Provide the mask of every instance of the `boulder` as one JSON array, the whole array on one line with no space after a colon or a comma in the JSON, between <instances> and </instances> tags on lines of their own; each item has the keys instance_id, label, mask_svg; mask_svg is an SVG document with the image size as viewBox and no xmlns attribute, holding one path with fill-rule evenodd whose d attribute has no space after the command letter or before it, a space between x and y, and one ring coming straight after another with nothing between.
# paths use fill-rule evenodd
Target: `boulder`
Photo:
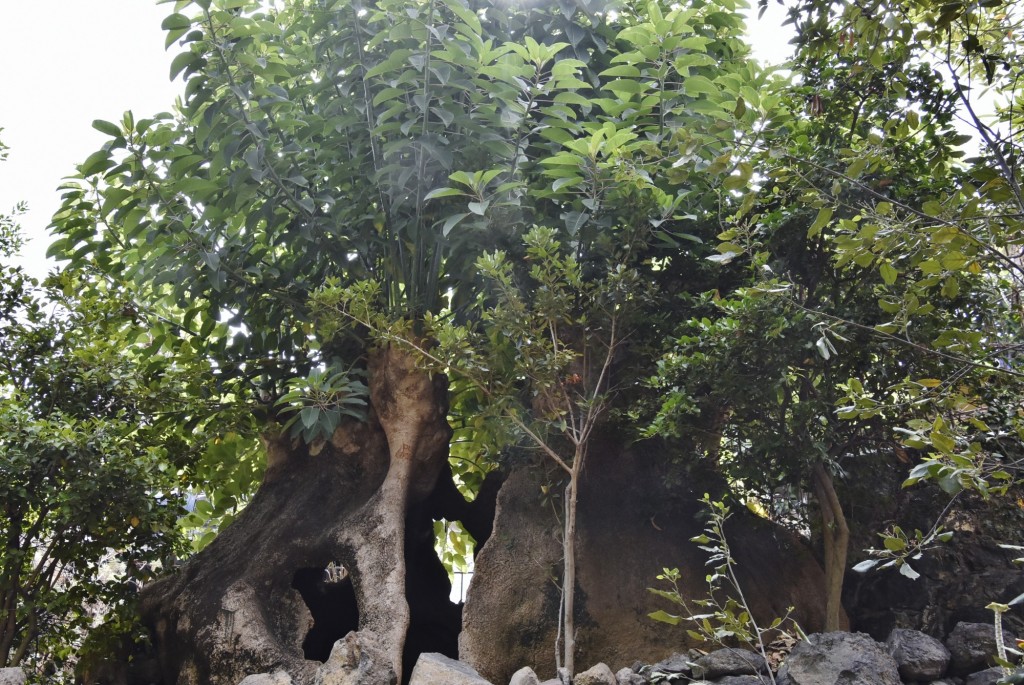
<instances>
[{"instance_id":1,"label":"boulder","mask_svg":"<svg viewBox=\"0 0 1024 685\"><path fill-rule=\"evenodd\" d=\"M942 677L947 670L950 660L950 652L941 641L922 632L908 629L893 629L886 642L889 652L896 661L900 676L906 681L929 681Z\"/></svg>"},{"instance_id":2,"label":"boulder","mask_svg":"<svg viewBox=\"0 0 1024 685\"><path fill-rule=\"evenodd\" d=\"M466 664L437 653L425 653L420 655L411 675L408 685L492 685L488 681L481 677L473 668Z\"/></svg>"},{"instance_id":3,"label":"boulder","mask_svg":"<svg viewBox=\"0 0 1024 685\"><path fill-rule=\"evenodd\" d=\"M328 660L319 667L313 681L314 685L381 685L394 682L394 675L388 667L386 655L365 633L352 632L334 643Z\"/></svg>"},{"instance_id":4,"label":"boulder","mask_svg":"<svg viewBox=\"0 0 1024 685\"><path fill-rule=\"evenodd\" d=\"M810 635L807 640L797 643L779 671L777 685L901 685L896 661L881 646L867 635L859 633L831 632Z\"/></svg>"},{"instance_id":5,"label":"boulder","mask_svg":"<svg viewBox=\"0 0 1024 685\"><path fill-rule=\"evenodd\" d=\"M535 673L530 667L523 667L514 673L508 685L540 685L540 682Z\"/></svg>"},{"instance_id":6,"label":"boulder","mask_svg":"<svg viewBox=\"0 0 1024 685\"><path fill-rule=\"evenodd\" d=\"M751 675L734 675L727 676L714 680L714 685L769 685L770 681L767 676Z\"/></svg>"},{"instance_id":7,"label":"boulder","mask_svg":"<svg viewBox=\"0 0 1024 685\"><path fill-rule=\"evenodd\" d=\"M679 586L686 598L706 598L706 553L688 539L703 532L701 494L723 490L710 476L672 474L669 461L657 457L659 445L643 443L624 449L616 447L615 436L595 436L579 488L576 552L577 583L576 596L577 663L604 662L617 669L637 659L652 663L667 654L701 645L684 631L648 619L649 612L674 607L648 591L665 567L686 569ZM555 676L552 662L561 596L556 582L562 571L561 529L555 512L543 502L543 491L563 492L562 475L542 462L532 467L514 466L499 492L493 532L475 558L475 573L464 608L458 655L492 682L507 683L513 673L527 663L544 679ZM726 525L741 584L755 618L765 626L794 606L794 619L807 631L823 629L825 601L824 574L808 547L796 534L739 508ZM689 487L674 486L681 478Z\"/></svg>"},{"instance_id":8,"label":"boulder","mask_svg":"<svg viewBox=\"0 0 1024 685\"><path fill-rule=\"evenodd\" d=\"M574 685L618 685L617 680L615 675L607 665L603 663L599 663L589 669L576 675L572 681Z\"/></svg>"},{"instance_id":9,"label":"boulder","mask_svg":"<svg viewBox=\"0 0 1024 685\"><path fill-rule=\"evenodd\" d=\"M668 658L660 661L650 666L649 671L652 673L675 674L680 674L688 677L692 675L693 659L687 654L675 653ZM639 670L634 667L634 671Z\"/></svg>"},{"instance_id":10,"label":"boulder","mask_svg":"<svg viewBox=\"0 0 1024 685\"><path fill-rule=\"evenodd\" d=\"M280 671L272 673L263 673L246 676L238 685L294 685L291 678L286 672Z\"/></svg>"},{"instance_id":11,"label":"boulder","mask_svg":"<svg viewBox=\"0 0 1024 685\"><path fill-rule=\"evenodd\" d=\"M699 658L693 663L693 677L712 680L722 676L737 675L754 675L767 671L767 663L763 656L750 650L737 648L724 648L709 653Z\"/></svg>"},{"instance_id":12,"label":"boulder","mask_svg":"<svg viewBox=\"0 0 1024 685\"><path fill-rule=\"evenodd\" d=\"M995 685L1004 675L1002 668L994 667L970 674L964 679L964 685Z\"/></svg>"},{"instance_id":13,"label":"boulder","mask_svg":"<svg viewBox=\"0 0 1024 685\"><path fill-rule=\"evenodd\" d=\"M946 638L945 645L951 656L949 671L952 676L963 676L981 669L990 664L997 653L994 628L992 624L959 622ZM1004 630L1004 640L1007 645L1012 644L1012 636Z\"/></svg>"},{"instance_id":14,"label":"boulder","mask_svg":"<svg viewBox=\"0 0 1024 685\"><path fill-rule=\"evenodd\" d=\"M23 670L19 667L9 667L5 668L0 668L0 685L24 685L26 682L26 676Z\"/></svg>"},{"instance_id":15,"label":"boulder","mask_svg":"<svg viewBox=\"0 0 1024 685\"><path fill-rule=\"evenodd\" d=\"M615 675L617 685L647 685L648 681L642 676L630 668L626 667L619 670Z\"/></svg>"}]
</instances>

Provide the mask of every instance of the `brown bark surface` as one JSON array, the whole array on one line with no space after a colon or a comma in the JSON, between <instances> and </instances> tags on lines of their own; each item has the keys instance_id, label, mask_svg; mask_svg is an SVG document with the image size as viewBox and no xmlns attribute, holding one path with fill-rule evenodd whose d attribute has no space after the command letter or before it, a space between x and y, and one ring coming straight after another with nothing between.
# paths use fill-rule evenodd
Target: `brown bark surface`
<instances>
[{"instance_id":1,"label":"brown bark surface","mask_svg":"<svg viewBox=\"0 0 1024 685\"><path fill-rule=\"evenodd\" d=\"M448 601L448 579L432 548L432 519L443 515L430 500L442 471L449 475L444 492L451 493L447 446L451 431L446 422L445 381L416 369L408 356L385 347L371 360L371 412L369 422L344 424L317 455L288 439L268 439L268 467L263 484L241 516L179 571L146 588L140 598L141 614L152 633L165 685L236 685L245 675L284 669L297 685L311 682L334 641L358 628L358 645L382 658L364 662L357 682L366 685L396 683L420 651L438 651L455 656L460 609ZM332 563L349 574L335 587L322 583L319 575Z\"/></svg>"}]
</instances>

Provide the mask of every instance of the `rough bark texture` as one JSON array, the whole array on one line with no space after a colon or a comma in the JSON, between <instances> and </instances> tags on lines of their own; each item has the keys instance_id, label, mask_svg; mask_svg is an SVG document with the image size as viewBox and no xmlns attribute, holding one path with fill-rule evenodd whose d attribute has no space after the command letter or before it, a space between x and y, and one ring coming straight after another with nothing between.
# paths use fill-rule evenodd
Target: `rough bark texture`
<instances>
[{"instance_id":1,"label":"rough bark texture","mask_svg":"<svg viewBox=\"0 0 1024 685\"><path fill-rule=\"evenodd\" d=\"M432 519L446 514L436 510L441 498L430 498L446 465L450 429L445 420L445 382L415 369L409 356L384 348L371 363L371 416L368 423L344 425L318 454L284 440L268 440L268 469L258 493L240 517L178 572L146 588L139 600L144 621L151 627L164 685L235 685L249 673L287 671L297 685L312 683L335 641L355 629L363 649L384 655L357 681L362 685L382 685L399 681L406 661L409 671L420 650L455 654L460 609L448 601L448 579L432 548ZM349 577L326 584L321 575L330 562L343 566ZM442 492L451 496L450 472Z\"/></svg>"},{"instance_id":2,"label":"rough bark texture","mask_svg":"<svg viewBox=\"0 0 1024 685\"><path fill-rule=\"evenodd\" d=\"M1024 546L1024 489L1019 487L1005 496L993 496L986 500L972 493L963 493L950 505L950 496L933 485L925 484L907 488L900 487L913 464L882 458L856 460L850 467L850 476L837 484L851 530L849 566L867 558L864 549L880 545L876 533L895 523L907 531L931 529L948 505L947 517L941 522L945 530L955 532L952 540L927 551L921 559L910 562L921 577L912 581L893 569L864 573L848 572L844 590L844 605L851 618L852 629L868 633L877 640L885 640L894 628L916 629L941 639L960 621L992 624L992 612L985 608L990 601L1006 603L1024 592L1024 574L1012 561L1019 553L999 547L1000 543ZM1005 626L1016 634L1024 633L1024 606L1019 605L1003 616Z\"/></svg>"},{"instance_id":3,"label":"rough bark texture","mask_svg":"<svg viewBox=\"0 0 1024 685\"><path fill-rule=\"evenodd\" d=\"M577 663L606 662L614 671L639 659L651 663L696 644L682 631L647 619L648 612L672 608L647 590L664 567L680 567L684 573L683 591L692 599L706 596L706 557L689 539L704 529L698 497L713 485L706 481L683 485L671 482L663 453L652 447L649 454L639 447L625 452L596 437L580 480L577 526L577 585L575 606ZM540 468L515 468L500 491L493 534L476 558L476 571L464 611L459 655L492 682L507 682L515 671L528 664L543 678L553 677L562 549L554 510L561 510L560 501L543 505L540 487L550 484ZM819 630L824 624L825 589L823 571L797 536L741 510L736 512L727 529L744 590L756 617L765 624L794 605L796 618L806 631Z\"/></svg>"},{"instance_id":4,"label":"rough bark texture","mask_svg":"<svg viewBox=\"0 0 1024 685\"><path fill-rule=\"evenodd\" d=\"M816 463L812 468L812 478L813 490L821 512L826 586L826 617L825 630L830 632L846 630L850 627L842 608L842 595L849 541L849 530L843 510L835 490L832 477L821 463Z\"/></svg>"}]
</instances>

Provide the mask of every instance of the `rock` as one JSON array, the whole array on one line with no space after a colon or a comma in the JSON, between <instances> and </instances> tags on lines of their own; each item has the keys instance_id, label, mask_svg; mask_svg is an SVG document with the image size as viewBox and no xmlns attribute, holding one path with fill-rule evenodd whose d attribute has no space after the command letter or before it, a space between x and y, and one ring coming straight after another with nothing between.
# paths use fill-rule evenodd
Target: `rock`
<instances>
[{"instance_id":1,"label":"rock","mask_svg":"<svg viewBox=\"0 0 1024 685\"><path fill-rule=\"evenodd\" d=\"M963 676L976 671L987 665L997 652L994 630L992 624L959 622L946 639L945 644L951 655L949 670L950 674L956 676ZM1012 636L1004 630L1005 644L1012 644Z\"/></svg>"},{"instance_id":2,"label":"rock","mask_svg":"<svg viewBox=\"0 0 1024 685\"><path fill-rule=\"evenodd\" d=\"M265 673L249 675L242 680L238 685L294 685L290 675L283 671L279 671L269 674Z\"/></svg>"},{"instance_id":3,"label":"rock","mask_svg":"<svg viewBox=\"0 0 1024 685\"><path fill-rule=\"evenodd\" d=\"M491 685L488 681L481 677L473 668L466 664L437 653L425 653L420 655L413 670L408 685Z\"/></svg>"},{"instance_id":4,"label":"rock","mask_svg":"<svg viewBox=\"0 0 1024 685\"><path fill-rule=\"evenodd\" d=\"M328 660L319 667L313 681L313 685L380 685L394 682L394 677L385 654L376 644L372 637L366 632L351 632L343 638L335 642L329 656Z\"/></svg>"},{"instance_id":5,"label":"rock","mask_svg":"<svg viewBox=\"0 0 1024 685\"><path fill-rule=\"evenodd\" d=\"M540 685L540 682L532 668L528 667L524 667L514 673L508 685Z\"/></svg>"},{"instance_id":6,"label":"rock","mask_svg":"<svg viewBox=\"0 0 1024 685\"><path fill-rule=\"evenodd\" d=\"M886 642L889 652L896 661L900 676L906 681L929 681L942 677L947 670L950 660L950 652L939 640L919 631L907 629L893 629Z\"/></svg>"},{"instance_id":7,"label":"rock","mask_svg":"<svg viewBox=\"0 0 1024 685\"><path fill-rule=\"evenodd\" d=\"M697 659L693 666L693 674L695 678L712 679L730 675L754 675L766 671L767 663L761 655L749 650L737 648L724 648L709 653Z\"/></svg>"},{"instance_id":8,"label":"rock","mask_svg":"<svg viewBox=\"0 0 1024 685\"><path fill-rule=\"evenodd\" d=\"M901 681L895 660L881 646L867 635L860 633L831 632L810 635L807 640L797 643L779 671L777 685L900 685Z\"/></svg>"},{"instance_id":9,"label":"rock","mask_svg":"<svg viewBox=\"0 0 1024 685\"><path fill-rule=\"evenodd\" d=\"M963 685L996 685L997 681L1002 678L1004 674L1002 668L998 667L988 668L988 669L973 673L967 676Z\"/></svg>"},{"instance_id":10,"label":"rock","mask_svg":"<svg viewBox=\"0 0 1024 685\"><path fill-rule=\"evenodd\" d=\"M654 447L643 442L628 449L617 448L615 436L596 436L587 457L587 477L580 483L576 556L577 580L576 597L577 663L627 664L637 659L650 663L702 643L645 617L653 611L672 607L648 591L666 566L689 569L679 583L685 598L706 597L705 569L706 553L688 541L702 530L700 496L710 487L696 474L686 480L693 489L669 487L664 461L650 457ZM492 535L475 556L475 573L464 608L459 656L493 682L506 683L523 664L532 664L541 679L555 676L550 653L556 638L561 593L549 579L553 569L560 574L562 559L559 527L550 508L541 506L541 487L551 479L543 468L513 468L500 490ZM807 631L822 629L825 601L823 572L806 545L794 533L764 520L741 508L730 519L726 528L753 616L766 625L794 605L794 618ZM560 492L561 484L548 483Z\"/></svg>"},{"instance_id":11,"label":"rock","mask_svg":"<svg viewBox=\"0 0 1024 685\"><path fill-rule=\"evenodd\" d=\"M554 678L556 679L551 679L543 681L540 685L562 685L562 681L560 679Z\"/></svg>"},{"instance_id":12,"label":"rock","mask_svg":"<svg viewBox=\"0 0 1024 685\"><path fill-rule=\"evenodd\" d=\"M675 653L667 659L665 659L654 664L649 669L651 673L682 674L689 677L692 674L693 660L688 654ZM638 670L634 667L634 671Z\"/></svg>"},{"instance_id":13,"label":"rock","mask_svg":"<svg viewBox=\"0 0 1024 685\"><path fill-rule=\"evenodd\" d=\"M0 685L24 685L26 682L26 676L23 670L19 667L9 667L5 668L0 668Z\"/></svg>"},{"instance_id":14,"label":"rock","mask_svg":"<svg viewBox=\"0 0 1024 685\"><path fill-rule=\"evenodd\" d=\"M642 676L629 667L620 669L616 674L615 673L617 685L647 685L648 681Z\"/></svg>"},{"instance_id":15,"label":"rock","mask_svg":"<svg viewBox=\"0 0 1024 685\"><path fill-rule=\"evenodd\" d=\"M615 675L607 665L603 663L598 663L589 669L575 676L572 681L573 685L617 685L617 680Z\"/></svg>"},{"instance_id":16,"label":"rock","mask_svg":"<svg viewBox=\"0 0 1024 685\"><path fill-rule=\"evenodd\" d=\"M714 681L714 685L768 685L770 681L767 676L749 675L735 675L731 676L725 676Z\"/></svg>"}]
</instances>

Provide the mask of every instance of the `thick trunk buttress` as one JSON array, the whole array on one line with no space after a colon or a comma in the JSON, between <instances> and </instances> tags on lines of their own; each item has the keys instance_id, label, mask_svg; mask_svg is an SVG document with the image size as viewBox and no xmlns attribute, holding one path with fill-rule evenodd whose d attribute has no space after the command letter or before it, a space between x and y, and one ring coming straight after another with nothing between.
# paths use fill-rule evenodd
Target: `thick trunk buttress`
<instances>
[{"instance_id":1,"label":"thick trunk buttress","mask_svg":"<svg viewBox=\"0 0 1024 685\"><path fill-rule=\"evenodd\" d=\"M841 603L849 540L849 529L830 475L821 463L816 463L812 468L812 477L813 489L821 511L826 585L826 631L848 630L848 622Z\"/></svg>"},{"instance_id":2,"label":"thick trunk buttress","mask_svg":"<svg viewBox=\"0 0 1024 685\"><path fill-rule=\"evenodd\" d=\"M287 670L296 685L311 685L324 668L351 672L348 682L369 685L397 683L412 664L403 664L403 649L412 630L416 646L409 660L420 651L440 651L455 655L460 610L448 601L448 579L432 548L432 519L442 516L430 498L447 463L450 429L446 421L446 381L416 368L413 354L388 346L372 354L369 379L371 412L368 422L344 424L317 455L287 437L267 437L268 468L262 486L244 512L206 548L175 573L144 589L139 601L143 620L151 629L163 685L236 685L246 674ZM328 660L332 645L345 636L334 657Z\"/></svg>"},{"instance_id":3,"label":"thick trunk buttress","mask_svg":"<svg viewBox=\"0 0 1024 685\"><path fill-rule=\"evenodd\" d=\"M370 398L378 421L386 436L390 458L388 473L378 493L382 536L396 530L404 541L406 520L410 505L424 500L435 487L437 477L447 460L447 446L452 432L446 421L447 404L443 401L446 386L441 379L433 379L416 365L418 355L407 348L387 346L375 351L371 358L370 373ZM397 545L382 571L386 580L377 597L385 604L381 622L387 634L380 636L388 649L393 669L398 675L403 672L402 656L410 620L409 608L406 598L406 563L403 545ZM365 563L377 558L376 550L367 550Z\"/></svg>"}]
</instances>

